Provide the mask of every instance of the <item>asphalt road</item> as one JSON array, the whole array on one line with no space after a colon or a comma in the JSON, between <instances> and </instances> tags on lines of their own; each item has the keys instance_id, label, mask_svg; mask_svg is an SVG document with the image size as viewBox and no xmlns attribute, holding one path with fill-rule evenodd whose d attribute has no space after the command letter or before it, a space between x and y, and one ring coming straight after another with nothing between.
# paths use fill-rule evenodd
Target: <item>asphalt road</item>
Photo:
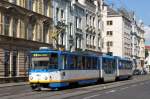
<instances>
[{"instance_id":1,"label":"asphalt road","mask_svg":"<svg viewBox=\"0 0 150 99\"><path fill-rule=\"evenodd\" d=\"M64 99L150 99L150 81L146 81L144 82L138 83L129 85L127 86L123 86L116 88L109 89L101 91L93 92L90 93L77 96L66 98Z\"/></svg>"},{"instance_id":2,"label":"asphalt road","mask_svg":"<svg viewBox=\"0 0 150 99\"><path fill-rule=\"evenodd\" d=\"M131 80L122 81L110 83L94 85L75 88L69 89L65 89L58 91L45 90L37 92L38 91L32 91L29 85L19 86L14 86L10 87L0 88L0 99L63 99L61 98L66 99L134 99L132 98L139 99L149 99L150 95L150 75L146 75L148 76L141 76L135 77Z\"/></svg>"}]
</instances>

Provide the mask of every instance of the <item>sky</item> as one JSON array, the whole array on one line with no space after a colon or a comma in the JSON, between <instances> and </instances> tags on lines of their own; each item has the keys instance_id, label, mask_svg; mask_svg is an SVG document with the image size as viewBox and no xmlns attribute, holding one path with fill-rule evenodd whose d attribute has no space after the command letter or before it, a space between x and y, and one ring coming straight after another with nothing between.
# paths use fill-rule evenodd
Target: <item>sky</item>
<instances>
[{"instance_id":1,"label":"sky","mask_svg":"<svg viewBox=\"0 0 150 99\"><path fill-rule=\"evenodd\" d=\"M129 10L134 11L138 20L142 20L144 22L145 26L145 33L146 31L145 36L146 40L145 44L148 45L150 45L150 27L147 26L150 26L150 0L106 0L105 1L109 3L107 4L112 4L116 7L121 7L119 6L127 8Z\"/></svg>"}]
</instances>

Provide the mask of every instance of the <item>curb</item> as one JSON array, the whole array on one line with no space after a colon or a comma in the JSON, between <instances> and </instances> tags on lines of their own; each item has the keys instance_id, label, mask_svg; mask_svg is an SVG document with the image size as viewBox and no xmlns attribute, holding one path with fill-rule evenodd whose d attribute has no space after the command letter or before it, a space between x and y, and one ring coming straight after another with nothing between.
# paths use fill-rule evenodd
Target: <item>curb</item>
<instances>
[{"instance_id":1,"label":"curb","mask_svg":"<svg viewBox=\"0 0 150 99\"><path fill-rule=\"evenodd\" d=\"M27 82L23 82L19 83L10 83L0 84L0 88L10 87L19 86L25 85L29 85L29 83Z\"/></svg>"}]
</instances>

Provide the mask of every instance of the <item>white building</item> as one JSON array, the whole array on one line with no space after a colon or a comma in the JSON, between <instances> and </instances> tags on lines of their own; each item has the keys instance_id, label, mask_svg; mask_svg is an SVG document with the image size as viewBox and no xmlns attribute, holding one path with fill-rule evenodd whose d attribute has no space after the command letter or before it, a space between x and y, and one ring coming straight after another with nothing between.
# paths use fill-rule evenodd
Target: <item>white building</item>
<instances>
[{"instance_id":1,"label":"white building","mask_svg":"<svg viewBox=\"0 0 150 99\"><path fill-rule=\"evenodd\" d=\"M58 31L62 32L57 35L58 37L58 38L56 37L55 45L58 44L57 46L58 46L65 49L69 49L70 47L70 43L68 42L69 38L69 34L71 34L73 30L72 25L73 23L71 13L72 8L71 7L71 0L52 0L53 12L53 20L54 24L53 29L54 27L57 29L53 30L53 32L57 31L58 33ZM64 30L62 29L61 31L61 28L65 28ZM63 26L65 27L62 27Z\"/></svg>"},{"instance_id":2,"label":"white building","mask_svg":"<svg viewBox=\"0 0 150 99\"><path fill-rule=\"evenodd\" d=\"M100 43L102 26L101 23L101 3L103 2L99 2L102 0L96 0L98 1L92 0L53 0L53 15L54 27L56 27L60 24L63 24L61 25L65 26L65 30L60 32L59 34L58 41L58 45L66 50L74 51L78 50L82 50L101 51L101 45Z\"/></svg>"},{"instance_id":3,"label":"white building","mask_svg":"<svg viewBox=\"0 0 150 99\"><path fill-rule=\"evenodd\" d=\"M150 46L145 46L145 48L148 52L148 56L146 57L144 67L148 72L149 74L150 72Z\"/></svg>"},{"instance_id":4,"label":"white building","mask_svg":"<svg viewBox=\"0 0 150 99\"><path fill-rule=\"evenodd\" d=\"M132 36L132 59L133 59L135 64L135 68L142 69L144 65L145 50L144 45L145 47L144 42L144 32L145 34L143 27L143 23L141 22L137 22L136 17L135 19L135 15L133 18L132 25L132 34L131 32Z\"/></svg>"},{"instance_id":5,"label":"white building","mask_svg":"<svg viewBox=\"0 0 150 99\"><path fill-rule=\"evenodd\" d=\"M131 23L132 21L130 15L125 9L121 9L117 11L112 8L108 7L110 6L104 5L103 15L103 19L102 19L104 22L104 30L102 34L103 44L102 43L103 47L103 50L101 50L105 53L110 52L115 56L119 56L129 58L131 58L131 42L132 44L131 35L132 28Z\"/></svg>"}]
</instances>

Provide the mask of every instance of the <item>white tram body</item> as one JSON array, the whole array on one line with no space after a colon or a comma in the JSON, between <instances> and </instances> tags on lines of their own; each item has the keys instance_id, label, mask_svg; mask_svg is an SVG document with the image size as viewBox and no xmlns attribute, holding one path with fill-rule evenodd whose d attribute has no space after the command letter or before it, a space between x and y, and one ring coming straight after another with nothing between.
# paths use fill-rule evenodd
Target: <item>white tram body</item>
<instances>
[{"instance_id":1,"label":"white tram body","mask_svg":"<svg viewBox=\"0 0 150 99\"><path fill-rule=\"evenodd\" d=\"M58 51L46 50L41 50L37 51L33 51L31 52L32 56L32 65L29 74L29 84L30 82L32 88L34 89L40 86L41 87L52 88L52 89L69 86L75 84L85 84L98 82L103 80L104 81L116 80L116 78L127 78L132 76L132 64L129 65L128 63L132 63L132 62L128 60L124 60L118 57L104 55L100 56L95 54L96 55L87 54L75 53Z\"/></svg>"}]
</instances>

